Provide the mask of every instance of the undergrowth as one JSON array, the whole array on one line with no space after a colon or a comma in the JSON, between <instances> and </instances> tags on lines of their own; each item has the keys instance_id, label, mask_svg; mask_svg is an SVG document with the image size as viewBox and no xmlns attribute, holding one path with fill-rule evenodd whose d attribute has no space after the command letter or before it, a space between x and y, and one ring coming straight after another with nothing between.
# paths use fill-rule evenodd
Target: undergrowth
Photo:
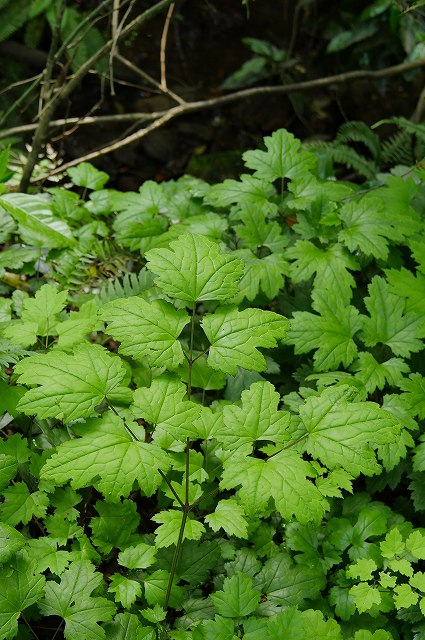
<instances>
[{"instance_id":1,"label":"undergrowth","mask_svg":"<svg viewBox=\"0 0 425 640\"><path fill-rule=\"evenodd\" d=\"M324 150L306 149L284 129L265 139L265 148L244 153L245 175L213 186L189 176L160 184L145 182L137 193L106 189L108 175L85 163L69 171L70 184L37 194L7 193L1 194L0 405L1 424L0 459L0 638L231 640L331 639L376 640L425 639L425 532L423 528L425 455L421 421L425 418L425 241L423 168L419 165L378 172L381 150L372 133L357 127L340 131L338 145L363 142L375 162L365 182L335 179L329 156L323 161ZM8 180L6 151L0 161L3 180Z\"/></svg>"}]
</instances>

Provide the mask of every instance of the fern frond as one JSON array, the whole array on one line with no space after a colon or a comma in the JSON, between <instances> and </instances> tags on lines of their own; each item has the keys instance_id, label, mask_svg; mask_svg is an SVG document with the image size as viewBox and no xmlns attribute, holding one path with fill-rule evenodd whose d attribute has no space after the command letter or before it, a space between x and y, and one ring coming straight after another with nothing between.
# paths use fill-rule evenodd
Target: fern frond
<instances>
[{"instance_id":1,"label":"fern frond","mask_svg":"<svg viewBox=\"0 0 425 640\"><path fill-rule=\"evenodd\" d=\"M355 142L361 142L370 152L375 160L379 158L380 152L380 142L379 138L371 129L367 124L361 121L350 121L343 124L339 129L334 142L342 143Z\"/></svg>"},{"instance_id":2,"label":"fern frond","mask_svg":"<svg viewBox=\"0 0 425 640\"><path fill-rule=\"evenodd\" d=\"M8 2L0 8L0 42L1 42L7 39L22 27L29 18L29 13L30 3L26 0L13 0L13 2Z\"/></svg>"},{"instance_id":3,"label":"fern frond","mask_svg":"<svg viewBox=\"0 0 425 640\"><path fill-rule=\"evenodd\" d=\"M376 175L378 168L374 161L366 158L347 145L335 142L314 141L304 145L304 148L314 151L320 151L325 152L332 161L338 164L342 164L348 168L355 170L358 174L363 176L367 179L371 179Z\"/></svg>"},{"instance_id":4,"label":"fern frond","mask_svg":"<svg viewBox=\"0 0 425 640\"><path fill-rule=\"evenodd\" d=\"M391 117L393 118L384 119L376 123L372 128L376 128L383 124L393 124L400 128L401 130L413 135L422 140L425 141L425 124L420 124L414 123L407 119L403 117Z\"/></svg>"},{"instance_id":5,"label":"fern frond","mask_svg":"<svg viewBox=\"0 0 425 640\"><path fill-rule=\"evenodd\" d=\"M96 261L96 255L85 251L78 247L71 250L65 251L61 254L56 264L53 265L53 277L65 288L72 290L79 290L86 284L90 278L89 272L90 268Z\"/></svg>"},{"instance_id":6,"label":"fern frond","mask_svg":"<svg viewBox=\"0 0 425 640\"><path fill-rule=\"evenodd\" d=\"M382 148L381 157L384 164L390 165L399 164L409 166L415 163L415 155L412 146L412 136L406 131L402 130L391 136L382 143Z\"/></svg>"},{"instance_id":7,"label":"fern frond","mask_svg":"<svg viewBox=\"0 0 425 640\"><path fill-rule=\"evenodd\" d=\"M149 288L153 285L153 275L144 268L137 274L135 273L126 273L122 279L118 278L108 281L106 285L100 289L99 293L96 295L95 300L104 304L118 298L129 297L137 295Z\"/></svg>"}]
</instances>

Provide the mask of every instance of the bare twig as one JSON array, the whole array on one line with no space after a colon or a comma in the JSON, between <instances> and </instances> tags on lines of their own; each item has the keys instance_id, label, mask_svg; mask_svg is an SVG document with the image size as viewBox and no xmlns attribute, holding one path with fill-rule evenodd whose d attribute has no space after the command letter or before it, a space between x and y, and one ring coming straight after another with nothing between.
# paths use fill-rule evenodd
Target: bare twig
<instances>
[{"instance_id":1,"label":"bare twig","mask_svg":"<svg viewBox=\"0 0 425 640\"><path fill-rule=\"evenodd\" d=\"M165 88L151 76L133 63L124 57L117 53L114 57L124 65L142 78L150 84L172 98L176 102L179 104L185 104L185 101L178 95L166 87Z\"/></svg>"},{"instance_id":2,"label":"bare twig","mask_svg":"<svg viewBox=\"0 0 425 640\"><path fill-rule=\"evenodd\" d=\"M174 1L169 7L167 13L161 37L160 46L160 69L161 77L160 86L163 91L168 91L167 85L166 68L166 50L169 27L170 23L175 7Z\"/></svg>"},{"instance_id":3,"label":"bare twig","mask_svg":"<svg viewBox=\"0 0 425 640\"><path fill-rule=\"evenodd\" d=\"M38 178L36 182L42 181L47 178L63 171L84 161L89 161L117 150L127 145L140 140L150 133L177 117L201 110L222 106L239 100L261 95L282 94L288 94L293 92L309 90L334 84L340 84L358 79L387 77L405 72L425 65L425 58L375 71L357 70L331 76L285 85L257 87L234 92L228 95L210 99L191 102L180 104L166 111L149 114L152 118L156 114L156 120L149 125L128 136L113 142L97 150L75 159L53 170L44 176Z\"/></svg>"},{"instance_id":4,"label":"bare twig","mask_svg":"<svg viewBox=\"0 0 425 640\"><path fill-rule=\"evenodd\" d=\"M20 191L26 191L29 185L32 173L38 157L38 153L46 137L50 121L59 105L68 98L98 60L105 56L114 42L110 39L82 64L79 69L69 81L56 93L46 105L40 114L39 122L32 141L32 149L29 155L27 163L24 169L20 185ZM117 37L118 42L127 35L153 17L163 9L169 6L172 0L161 0L139 15L125 27Z\"/></svg>"}]
</instances>

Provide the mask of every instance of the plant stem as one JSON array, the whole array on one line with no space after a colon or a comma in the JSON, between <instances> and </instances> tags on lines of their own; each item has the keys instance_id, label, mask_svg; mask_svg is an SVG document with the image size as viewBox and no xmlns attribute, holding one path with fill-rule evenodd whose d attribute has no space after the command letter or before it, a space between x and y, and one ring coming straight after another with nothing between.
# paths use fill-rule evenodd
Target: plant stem
<instances>
[{"instance_id":1,"label":"plant stem","mask_svg":"<svg viewBox=\"0 0 425 640\"><path fill-rule=\"evenodd\" d=\"M180 553L182 546L184 531L188 515L188 509L186 505L183 505L182 512L182 521L180 527L179 534L170 570L170 574L168 582L164 605L164 610L168 609L172 586L178 563L180 557Z\"/></svg>"},{"instance_id":2,"label":"plant stem","mask_svg":"<svg viewBox=\"0 0 425 640\"><path fill-rule=\"evenodd\" d=\"M187 393L189 401L191 397L192 387L192 367L194 362L193 355L194 332L195 324L195 320L196 304L195 302L192 309L191 324L191 328L189 348L188 369L188 391Z\"/></svg>"}]
</instances>

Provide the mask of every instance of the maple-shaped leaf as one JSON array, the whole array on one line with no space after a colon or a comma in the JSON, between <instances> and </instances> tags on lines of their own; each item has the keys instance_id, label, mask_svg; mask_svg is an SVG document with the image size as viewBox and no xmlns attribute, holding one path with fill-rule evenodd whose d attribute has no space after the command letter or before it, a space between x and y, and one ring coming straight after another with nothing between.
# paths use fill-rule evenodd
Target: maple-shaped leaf
<instances>
[{"instance_id":1,"label":"maple-shaped leaf","mask_svg":"<svg viewBox=\"0 0 425 640\"><path fill-rule=\"evenodd\" d=\"M34 538L29 540L28 545L28 550L29 556L34 562L39 572L42 572L48 569L56 575L60 576L64 571L72 560L72 556L70 552L57 549L58 545L57 541L49 537L41 537L37 539Z\"/></svg>"},{"instance_id":2,"label":"maple-shaped leaf","mask_svg":"<svg viewBox=\"0 0 425 640\"><path fill-rule=\"evenodd\" d=\"M122 343L118 352L136 359L147 359L150 366L159 368L165 366L169 369L173 370L183 362L184 356L181 345L177 338L190 320L189 316L185 310L176 310L172 304L163 300L155 300L149 303L141 298L134 296L130 298L116 300L106 305L101 312L101 316L107 322L109 334Z\"/></svg>"},{"instance_id":3,"label":"maple-shaped leaf","mask_svg":"<svg viewBox=\"0 0 425 640\"><path fill-rule=\"evenodd\" d=\"M7 562L11 556L12 556L23 547L25 546L26 540L22 534L15 529L15 528L4 523L0 523L0 562L3 563Z\"/></svg>"},{"instance_id":4,"label":"maple-shaped leaf","mask_svg":"<svg viewBox=\"0 0 425 640\"><path fill-rule=\"evenodd\" d=\"M323 289L334 291L346 304L351 298L351 290L355 283L353 276L349 273L348 269L355 270L359 268L358 264L345 248L338 244L334 244L325 249L316 246L308 240L298 240L295 245L286 251L286 256L294 260L290 269L291 277L294 283L308 281L315 273L314 290Z\"/></svg>"},{"instance_id":5,"label":"maple-shaped leaf","mask_svg":"<svg viewBox=\"0 0 425 640\"><path fill-rule=\"evenodd\" d=\"M82 162L66 171L75 185L94 190L100 190L106 183L109 179L108 174L95 168L93 165L87 162Z\"/></svg>"},{"instance_id":6,"label":"maple-shaped leaf","mask_svg":"<svg viewBox=\"0 0 425 640\"><path fill-rule=\"evenodd\" d=\"M140 522L140 517L137 511L135 501L125 499L122 501L113 503L100 500L95 503L94 507L99 516L90 518L90 527L92 531L92 535L91 539L93 543L102 553L109 554L114 547L120 549L127 547ZM118 520L120 524L119 528L116 525Z\"/></svg>"},{"instance_id":7,"label":"maple-shaped leaf","mask_svg":"<svg viewBox=\"0 0 425 640\"><path fill-rule=\"evenodd\" d=\"M359 249L366 255L385 260L388 255L390 240L401 242L405 237L403 213L395 214L386 210L381 200L376 197L364 197L360 200L356 199L348 202L341 207L339 214L344 224L344 228L339 233L338 238L353 253Z\"/></svg>"},{"instance_id":8,"label":"maple-shaped leaf","mask_svg":"<svg viewBox=\"0 0 425 640\"><path fill-rule=\"evenodd\" d=\"M291 322L291 328L288 333L287 342L295 346L295 353L307 353L312 350L317 349L314 355L315 369L319 371L334 370L341 364L346 367L353 361L357 353L357 347L353 339L355 334L361 329L363 320L356 308L346 304L336 291L320 289L312 292L312 307L320 315L298 311L294 312Z\"/></svg>"},{"instance_id":9,"label":"maple-shaped leaf","mask_svg":"<svg viewBox=\"0 0 425 640\"><path fill-rule=\"evenodd\" d=\"M242 573L237 573L231 577L225 578L223 585L223 590L213 593L210 597L218 613L224 617L233 618L238 618L243 616L247 616L254 612L258 607L260 596L260 592L252 588L252 579Z\"/></svg>"},{"instance_id":10,"label":"maple-shaped leaf","mask_svg":"<svg viewBox=\"0 0 425 640\"><path fill-rule=\"evenodd\" d=\"M116 610L115 604L103 597L93 597L91 593L103 583L103 575L95 570L94 566L88 562L75 562L62 574L60 582L49 581L45 587L45 596L38 604L41 613L47 616L54 615L63 618L65 622L65 637L69 640L79 640L83 637L87 640L99 640L106 637L105 632L97 623L111 620Z\"/></svg>"},{"instance_id":11,"label":"maple-shaped leaf","mask_svg":"<svg viewBox=\"0 0 425 640\"><path fill-rule=\"evenodd\" d=\"M144 569L155 563L157 550L154 546L143 543L140 543L135 546L126 547L118 556L118 560L119 564L131 569Z\"/></svg>"},{"instance_id":12,"label":"maple-shaped leaf","mask_svg":"<svg viewBox=\"0 0 425 640\"><path fill-rule=\"evenodd\" d=\"M26 347L35 343L38 336L43 336L56 335L56 329L58 322L58 315L65 306L68 295L66 291L59 292L54 284L45 284L36 293L34 298L25 298L23 302L23 310L20 319L6 327L3 334L10 339L13 343Z\"/></svg>"},{"instance_id":13,"label":"maple-shaped leaf","mask_svg":"<svg viewBox=\"0 0 425 640\"><path fill-rule=\"evenodd\" d=\"M378 589L365 582L361 582L350 588L349 593L353 598L357 609L360 614L370 610L375 606L381 604L381 595Z\"/></svg>"},{"instance_id":14,"label":"maple-shaped leaf","mask_svg":"<svg viewBox=\"0 0 425 640\"><path fill-rule=\"evenodd\" d=\"M69 480L74 490L94 484L110 502L118 502L121 496L128 496L136 479L143 493L149 497L161 483L160 469L165 473L170 464L166 453L154 444L136 441L128 432L121 418L112 414L106 414L105 417L92 419L81 425L73 425L73 430L82 437L62 443L48 460L41 470L40 477L47 480L51 480L61 486Z\"/></svg>"},{"instance_id":15,"label":"maple-shaped leaf","mask_svg":"<svg viewBox=\"0 0 425 640\"><path fill-rule=\"evenodd\" d=\"M251 301L259 294L260 290L271 300L276 297L284 284L284 280L283 276L289 272L289 265L283 254L273 253L263 258L256 257L251 251L246 250L234 251L234 253L243 260L245 266L244 273L239 283L239 293L230 300L231 303L238 304L245 298Z\"/></svg>"},{"instance_id":16,"label":"maple-shaped leaf","mask_svg":"<svg viewBox=\"0 0 425 640\"><path fill-rule=\"evenodd\" d=\"M299 415L306 431L305 449L309 454L318 459L330 469L341 467L356 477L361 473L368 475L379 473L381 468L377 462L374 450L377 445L395 441L399 435L402 425L395 416L371 402L349 402L348 399L353 390L347 386L326 388L320 395L308 398L300 408Z\"/></svg>"},{"instance_id":17,"label":"maple-shaped leaf","mask_svg":"<svg viewBox=\"0 0 425 640\"><path fill-rule=\"evenodd\" d=\"M420 315L413 312L404 313L405 303L403 299L391 292L388 284L381 276L375 276L368 287L369 295L364 301L371 317L365 317L362 334L362 339L367 346L374 346L380 342L390 347L394 354L404 357L409 357L412 352L420 351L424 346L421 338L425 337L425 319Z\"/></svg>"},{"instance_id":18,"label":"maple-shaped leaf","mask_svg":"<svg viewBox=\"0 0 425 640\"><path fill-rule=\"evenodd\" d=\"M282 640L282 638L290 638L294 640L313 640L317 639L324 640L342 640L343 638L340 627L334 619L325 620L322 613L319 611L311 609L304 611L300 611L294 607L288 607L287 609L268 619L268 631L270 640Z\"/></svg>"},{"instance_id":19,"label":"maple-shaped leaf","mask_svg":"<svg viewBox=\"0 0 425 640\"><path fill-rule=\"evenodd\" d=\"M409 376L409 379L404 379L400 384L401 389L405 392L401 394L401 397L403 404L407 409L410 415L414 417L417 416L421 419L425 419L425 378L418 373L414 373Z\"/></svg>"},{"instance_id":20,"label":"maple-shaped leaf","mask_svg":"<svg viewBox=\"0 0 425 640\"><path fill-rule=\"evenodd\" d=\"M19 362L15 367L15 372L19 374L19 383L39 386L26 392L17 407L28 416L36 414L39 418L54 417L59 418L63 416L66 421L89 417L96 413L95 409L106 397L112 400L117 396L127 397L130 390L120 385L126 375L126 369L120 358L99 345L81 344L76 347L72 355L57 351L31 356Z\"/></svg>"},{"instance_id":21,"label":"maple-shaped leaf","mask_svg":"<svg viewBox=\"0 0 425 640\"><path fill-rule=\"evenodd\" d=\"M275 190L268 179L263 180L248 174L242 174L239 180L227 179L219 184L212 185L207 192L205 196L205 202L216 207L226 207L232 204L238 203L258 206L262 206L269 216L277 213L277 206L270 202L270 198L275 194Z\"/></svg>"},{"instance_id":22,"label":"maple-shaped leaf","mask_svg":"<svg viewBox=\"0 0 425 640\"><path fill-rule=\"evenodd\" d=\"M129 609L142 594L142 587L139 581L129 579L118 573L116 573L111 576L111 580L108 592L115 594L115 601L122 604L124 608Z\"/></svg>"},{"instance_id":23,"label":"maple-shaped leaf","mask_svg":"<svg viewBox=\"0 0 425 640\"><path fill-rule=\"evenodd\" d=\"M151 386L137 389L134 394L134 402L131 408L135 418L142 418L155 427L153 434L153 441L164 449L172 447L177 442L181 442L182 446L177 445L177 449L181 450L188 437L197 438L197 430L194 423L201 413L201 406L191 401L184 399L187 391L186 386L175 377L169 374L165 374L153 380Z\"/></svg>"},{"instance_id":24,"label":"maple-shaped leaf","mask_svg":"<svg viewBox=\"0 0 425 640\"><path fill-rule=\"evenodd\" d=\"M235 500L230 499L228 500L220 500L217 505L214 512L205 517L205 523L206 521L214 532L221 528L230 536L234 535L239 538L247 538L248 534L247 530L248 524L244 510L242 506L238 504Z\"/></svg>"},{"instance_id":25,"label":"maple-shaped leaf","mask_svg":"<svg viewBox=\"0 0 425 640\"><path fill-rule=\"evenodd\" d=\"M80 306L79 312L71 311L68 319L58 323L56 326L56 332L58 336L58 340L54 347L64 350L70 350L92 332L103 330L103 322L99 319L98 308L94 300L91 300Z\"/></svg>"},{"instance_id":26,"label":"maple-shaped leaf","mask_svg":"<svg viewBox=\"0 0 425 640\"><path fill-rule=\"evenodd\" d=\"M351 369L356 372L356 376L365 386L366 390L369 394L374 392L376 388L382 390L386 384L395 387L399 387L402 383L404 374L409 372L409 366L401 358L391 358L381 363L378 362L370 352L360 352L356 361L352 364Z\"/></svg>"},{"instance_id":27,"label":"maple-shaped leaf","mask_svg":"<svg viewBox=\"0 0 425 640\"><path fill-rule=\"evenodd\" d=\"M268 348L277 346L277 341L284 338L289 327L289 323L287 319L276 313L259 309L249 308L239 312L234 306L225 306L217 309L215 313L205 315L201 323L204 331L211 345L209 349L208 364L215 369L220 370L231 375L236 375L238 366L249 370L264 371L267 367L265 357L258 351L258 347Z\"/></svg>"},{"instance_id":28,"label":"maple-shaped leaf","mask_svg":"<svg viewBox=\"0 0 425 640\"><path fill-rule=\"evenodd\" d=\"M226 300L238 292L238 282L243 273L243 263L233 255L222 253L219 245L200 235L190 234L184 234L177 240L170 243L170 249L153 249L147 252L146 257L148 261L147 267L158 276L155 280L158 287L169 296L192 303L208 300Z\"/></svg>"},{"instance_id":29,"label":"maple-shaped leaf","mask_svg":"<svg viewBox=\"0 0 425 640\"><path fill-rule=\"evenodd\" d=\"M253 444L256 440L282 443L289 439L288 427L291 415L285 411L277 411L280 398L273 385L265 381L259 381L251 385L249 390L243 390L241 398L241 407L233 404L223 407L223 422L215 432L214 436L223 446L224 450L228 453L237 451L237 455L247 455L251 453Z\"/></svg>"},{"instance_id":30,"label":"maple-shaped leaf","mask_svg":"<svg viewBox=\"0 0 425 640\"><path fill-rule=\"evenodd\" d=\"M109 640L146 640L147 638L150 640L149 635L152 631L152 627L146 627L141 625L140 618L138 615L126 612L117 614L112 622L108 622L102 625L103 629L105 630L106 636Z\"/></svg>"},{"instance_id":31,"label":"maple-shaped leaf","mask_svg":"<svg viewBox=\"0 0 425 640\"><path fill-rule=\"evenodd\" d=\"M310 173L310 170L315 169L317 163L317 159L316 155L310 152L302 151L301 142L285 129L279 129L270 136L264 138L264 143L266 147L267 151L255 150L246 151L242 156L246 166L254 171L254 176L261 179L267 180L271 183L280 178L285 178L296 179L303 178Z\"/></svg>"},{"instance_id":32,"label":"maple-shaped leaf","mask_svg":"<svg viewBox=\"0 0 425 640\"><path fill-rule=\"evenodd\" d=\"M294 515L300 523L320 521L329 504L316 487L308 478L317 475L310 464L304 460L293 450L284 450L267 460L250 457L244 457L234 456L225 462L220 486L225 489L240 487L238 491L238 497L247 514L252 514L260 513L267 507L270 497L274 498L276 508L287 521Z\"/></svg>"},{"instance_id":33,"label":"maple-shaped leaf","mask_svg":"<svg viewBox=\"0 0 425 640\"><path fill-rule=\"evenodd\" d=\"M21 523L27 524L33 516L40 518L44 516L49 505L49 499L47 495L41 491L37 491L30 493L27 485L23 482L18 482L3 491L4 501L0 506L0 514L3 522L10 525L15 525Z\"/></svg>"},{"instance_id":34,"label":"maple-shaped leaf","mask_svg":"<svg viewBox=\"0 0 425 640\"><path fill-rule=\"evenodd\" d=\"M45 577L37 572L33 562L31 562L23 551L18 551L12 562L8 565L3 565L0 569L0 581L2 588L0 591L0 637L7 640L17 637L18 625L17 621L23 611L28 607L34 604L42 598L44 591Z\"/></svg>"},{"instance_id":35,"label":"maple-shaped leaf","mask_svg":"<svg viewBox=\"0 0 425 640\"><path fill-rule=\"evenodd\" d=\"M384 270L392 293L401 298L405 298L405 310L408 312L413 312L419 315L425 315L425 275L418 273L415 274L402 266L401 270L391 269Z\"/></svg>"},{"instance_id":36,"label":"maple-shaped leaf","mask_svg":"<svg viewBox=\"0 0 425 640\"><path fill-rule=\"evenodd\" d=\"M262 247L267 247L270 251L282 253L289 242L288 238L282 234L282 230L279 224L275 221L268 221L266 211L262 208L252 203L246 203L242 202L238 210L237 215L242 224L233 225L234 230L241 239L241 246L255 251Z\"/></svg>"},{"instance_id":37,"label":"maple-shaped leaf","mask_svg":"<svg viewBox=\"0 0 425 640\"><path fill-rule=\"evenodd\" d=\"M161 525L155 530L155 546L158 548L167 547L178 543L179 535L183 515L181 510L173 509L169 509L154 515L151 519ZM183 539L194 540L199 540L205 530L204 525L195 519L188 517L186 521L183 535Z\"/></svg>"}]
</instances>

